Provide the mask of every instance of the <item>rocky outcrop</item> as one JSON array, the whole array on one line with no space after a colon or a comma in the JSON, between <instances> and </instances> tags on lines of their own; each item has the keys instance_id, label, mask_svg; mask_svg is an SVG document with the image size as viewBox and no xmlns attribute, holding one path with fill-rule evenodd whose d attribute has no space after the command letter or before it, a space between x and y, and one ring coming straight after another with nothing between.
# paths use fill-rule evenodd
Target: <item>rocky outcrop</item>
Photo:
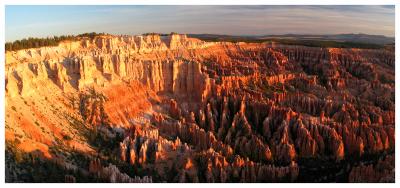
<instances>
[{"instance_id":1,"label":"rocky outcrop","mask_svg":"<svg viewBox=\"0 0 400 188\"><path fill-rule=\"evenodd\" d=\"M132 165L144 165L148 163L154 163L161 160L165 157L166 153L173 152L178 152L183 153L190 150L188 146L184 143L182 143L178 137L175 141L170 141L166 139L159 136L158 129L146 125L142 127L134 127L120 144L120 153L122 161L128 162Z\"/></svg>"},{"instance_id":2,"label":"rocky outcrop","mask_svg":"<svg viewBox=\"0 0 400 188\"><path fill-rule=\"evenodd\" d=\"M395 171L394 164L394 156L389 155L391 156L388 156L384 159L380 159L377 164L373 165L373 164L366 165L362 164L358 166L356 166L352 168L348 178L349 178L349 182L357 183L358 182L370 182L391 183L395 182L394 175Z\"/></svg>"},{"instance_id":3,"label":"rocky outcrop","mask_svg":"<svg viewBox=\"0 0 400 188\"><path fill-rule=\"evenodd\" d=\"M83 126L89 130L107 132L107 138L115 140L121 138L110 153L121 160L121 164L103 167L104 160L99 158L89 162L89 174L110 182L152 182L151 178L130 177L121 171L126 167L142 173L152 173L157 181L178 182L293 182L305 179L300 170L310 166L310 171L332 166L339 167L343 164L360 160L360 165L351 168L348 180L356 182L371 182L388 181L393 175L385 161L390 159L365 161L364 156L384 156L395 151L395 111L394 52L383 49L347 49L278 45L270 43L252 43L206 42L179 34L164 36L150 34L141 36L100 36L62 43L58 46L24 50L6 53L6 135L8 141L23 137L23 143L36 142L31 151L38 148L47 152L49 146L63 140L64 145L71 144L72 150L85 148L88 136L77 134ZM333 169L326 175L323 169L320 174L312 172L306 175L317 174L314 181L325 181L329 178L337 180L347 176L348 170L337 172ZM73 178L68 176L65 181L74 182ZM66 132L64 125L72 130ZM109 133L119 129L119 133ZM310 160L316 163L307 164Z\"/></svg>"},{"instance_id":4,"label":"rocky outcrop","mask_svg":"<svg viewBox=\"0 0 400 188\"><path fill-rule=\"evenodd\" d=\"M65 183L76 183L76 178L74 176L70 175L65 175Z\"/></svg>"},{"instance_id":5,"label":"rocky outcrop","mask_svg":"<svg viewBox=\"0 0 400 188\"><path fill-rule=\"evenodd\" d=\"M294 182L297 178L299 169L296 163L294 162L287 166L283 167L278 167L271 165L263 165L259 163L255 163L246 159L236 156L232 162L228 162L226 158L215 152L211 149L201 154L200 161L201 166L206 166L205 172L205 178L206 182L229 182L230 180L237 179L241 182L274 182L289 181Z\"/></svg>"},{"instance_id":6,"label":"rocky outcrop","mask_svg":"<svg viewBox=\"0 0 400 188\"><path fill-rule=\"evenodd\" d=\"M42 81L51 80L64 91L73 88L77 88L82 89L91 85L104 86L116 80L135 80L139 81L156 92L161 91L166 91L171 92L177 95L183 94L192 96L199 100L203 97L207 82L207 76L201 72L201 66L198 62L172 55L166 52L171 50L182 49L187 50L191 49L204 48L204 42L188 38L184 35L171 35L168 40L171 44L169 49L159 35L146 35L148 36L126 37L114 37L116 38L103 37L97 38L92 41L85 40L77 47L73 49L69 49L67 45L62 45L52 48L42 48L37 51L26 51L32 54L26 57L30 62L26 64L14 64L18 60L11 57L6 60L8 67L8 72L15 74L10 76L8 87L10 90L10 96L15 96L13 92L18 91L23 95L29 95L37 85L37 81L42 80ZM163 53L159 55L162 56L149 59L141 53L147 54L153 51ZM21 86L16 90L15 86L18 85L18 77ZM32 71L37 72L36 75Z\"/></svg>"},{"instance_id":7,"label":"rocky outcrop","mask_svg":"<svg viewBox=\"0 0 400 188\"><path fill-rule=\"evenodd\" d=\"M123 173L120 172L118 168L114 165L109 164L111 165L108 166L101 169L103 170L100 171L98 176L103 179L106 180L111 183L152 183L152 178L147 176L144 176L143 178L135 176L134 178L129 177L127 174Z\"/></svg>"},{"instance_id":8,"label":"rocky outcrop","mask_svg":"<svg viewBox=\"0 0 400 188\"><path fill-rule=\"evenodd\" d=\"M91 161L90 160L89 167L89 173L96 173L100 171L101 171L102 167L101 162L99 159L95 159Z\"/></svg>"},{"instance_id":9,"label":"rocky outcrop","mask_svg":"<svg viewBox=\"0 0 400 188\"><path fill-rule=\"evenodd\" d=\"M96 159L89 162L89 173L93 174L96 177L111 183L152 183L152 177L145 176L143 178L136 176L132 178L126 174L121 172L120 171L115 165L111 164L107 165L109 166L103 167L101 164L100 159ZM68 178L68 180L72 180L74 178ZM67 181L67 176L66 179Z\"/></svg>"}]
</instances>

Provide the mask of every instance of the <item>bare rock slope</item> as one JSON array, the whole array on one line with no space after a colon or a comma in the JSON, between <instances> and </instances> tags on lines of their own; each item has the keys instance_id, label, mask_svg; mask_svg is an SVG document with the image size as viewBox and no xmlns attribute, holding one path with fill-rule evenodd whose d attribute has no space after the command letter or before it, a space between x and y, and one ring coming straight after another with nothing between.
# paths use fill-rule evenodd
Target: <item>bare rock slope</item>
<instances>
[{"instance_id":1,"label":"bare rock slope","mask_svg":"<svg viewBox=\"0 0 400 188\"><path fill-rule=\"evenodd\" d=\"M6 181L127 182L327 182L335 181L346 182L394 182L394 149L395 145L394 98L394 52L385 50L322 48L282 45L270 43L248 43L206 42L179 34L172 34L168 36L151 35L139 36L112 36L108 35L63 42L55 47L45 47L7 52L5 65L6 85L6 112L5 129L7 146ZM56 169L58 175L52 174L53 179L40 179L41 167L43 163Z\"/></svg>"}]
</instances>

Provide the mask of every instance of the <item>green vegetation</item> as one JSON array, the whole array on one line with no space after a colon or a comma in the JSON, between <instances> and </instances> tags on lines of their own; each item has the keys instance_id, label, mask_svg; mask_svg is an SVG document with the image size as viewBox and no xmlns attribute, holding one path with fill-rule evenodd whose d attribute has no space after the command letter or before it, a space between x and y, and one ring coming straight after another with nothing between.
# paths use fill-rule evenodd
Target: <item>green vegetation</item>
<instances>
[{"instance_id":1,"label":"green vegetation","mask_svg":"<svg viewBox=\"0 0 400 188\"><path fill-rule=\"evenodd\" d=\"M86 37L92 39L93 39L97 36L106 35L105 33L98 33L93 32L89 33L85 33L77 35L68 35L56 36L44 38L33 38L31 37L26 39L18 40L17 40L13 42L7 42L5 45L5 50L8 51L14 51L23 49L36 48L47 46L57 46L60 42L69 40L71 41L75 41L81 38L85 38Z\"/></svg>"},{"instance_id":2,"label":"green vegetation","mask_svg":"<svg viewBox=\"0 0 400 188\"><path fill-rule=\"evenodd\" d=\"M93 39L98 36L110 35L108 34L103 32L101 33L92 32L90 33L85 33L77 35L76 37L84 38L86 37L92 39Z\"/></svg>"},{"instance_id":3,"label":"green vegetation","mask_svg":"<svg viewBox=\"0 0 400 188\"><path fill-rule=\"evenodd\" d=\"M105 112L104 107L104 103L108 100L103 94L98 92L92 87L90 89L89 87L87 92L84 92L79 95L80 99L79 110L81 114L83 120L87 121L91 121L92 115L92 111L88 110L88 106L98 107L100 111L100 121L101 125L107 125L109 124L109 120L107 115ZM97 126L94 123L93 126Z\"/></svg>"},{"instance_id":4,"label":"green vegetation","mask_svg":"<svg viewBox=\"0 0 400 188\"><path fill-rule=\"evenodd\" d=\"M63 139L67 141L69 141L73 139L68 135L63 135Z\"/></svg>"},{"instance_id":5,"label":"green vegetation","mask_svg":"<svg viewBox=\"0 0 400 188\"><path fill-rule=\"evenodd\" d=\"M328 40L306 40L302 39L298 40L294 39L270 38L266 39L251 37L226 37L195 36L198 38L205 41L212 42L247 42L252 43L275 42L287 45L299 45L313 47L325 47L348 48L378 49L386 47L378 44L367 43L353 42L343 42ZM98 36L105 35L109 34L103 33L90 32L92 33L85 33L77 35L68 35L56 36L44 38L29 38L6 43L5 46L6 51L12 51L24 49L44 47L45 46L56 46L62 41L70 40L71 41L75 41L85 37L92 39ZM171 34L159 33L153 33L144 33L143 36L150 35L155 35L166 36L178 33L174 32L169 33Z\"/></svg>"},{"instance_id":6,"label":"green vegetation","mask_svg":"<svg viewBox=\"0 0 400 188\"><path fill-rule=\"evenodd\" d=\"M162 33L150 32L148 33L144 33L142 34L143 36L152 35L167 36L175 34L179 34L176 32L171 32L170 34Z\"/></svg>"},{"instance_id":7,"label":"green vegetation","mask_svg":"<svg viewBox=\"0 0 400 188\"><path fill-rule=\"evenodd\" d=\"M389 78L391 77L385 74L381 74L379 77L380 82L384 84L395 84L395 82L394 78Z\"/></svg>"},{"instance_id":8,"label":"green vegetation","mask_svg":"<svg viewBox=\"0 0 400 188\"><path fill-rule=\"evenodd\" d=\"M29 153L16 152L8 149L5 150L7 159L6 166L10 166L12 163L13 168L18 169L16 176L13 176L6 178L6 182L13 183L13 182L50 183L61 183L65 182L65 176L70 175L76 178L76 182L80 183L95 182L102 182L95 177L91 176L84 172L80 170L67 169L54 161L39 157L33 154ZM79 161L87 162L87 158L81 155L75 158Z\"/></svg>"},{"instance_id":9,"label":"green vegetation","mask_svg":"<svg viewBox=\"0 0 400 188\"><path fill-rule=\"evenodd\" d=\"M385 47L382 45L374 44L370 43L348 42L344 42L325 40L302 40L288 39L272 38L264 39L247 37L239 38L204 38L198 37L201 39L205 41L214 42L235 42L233 43L240 42L256 43L271 42L275 42L280 44L289 45L298 45L312 47L321 47L328 48L326 47L337 48L351 48L372 49L380 49Z\"/></svg>"}]
</instances>

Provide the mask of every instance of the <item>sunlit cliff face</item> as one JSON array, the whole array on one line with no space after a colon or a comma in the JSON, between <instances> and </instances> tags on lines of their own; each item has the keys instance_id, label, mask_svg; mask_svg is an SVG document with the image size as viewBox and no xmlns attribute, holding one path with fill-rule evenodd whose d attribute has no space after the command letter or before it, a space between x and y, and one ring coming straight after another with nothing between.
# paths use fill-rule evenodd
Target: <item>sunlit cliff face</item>
<instances>
[{"instance_id":1,"label":"sunlit cliff face","mask_svg":"<svg viewBox=\"0 0 400 188\"><path fill-rule=\"evenodd\" d=\"M27 153L36 158L53 163L71 171L59 173L69 182L84 181L74 174L75 170L80 169L86 172L84 177L95 177L98 181L119 182L274 182L313 181L356 181L367 182L394 181L394 52L379 50L316 48L265 43L243 43L207 42L175 34L168 36L149 35L145 36L104 36L71 42L64 42L56 47L45 47L6 53L6 133L7 151ZM19 165L7 165L6 179L18 179ZM75 154L86 156L83 160L74 159ZM15 163L14 157L8 157L6 163ZM368 155L369 161L361 165L357 162L363 162ZM125 169L134 168L134 173Z\"/></svg>"}]
</instances>

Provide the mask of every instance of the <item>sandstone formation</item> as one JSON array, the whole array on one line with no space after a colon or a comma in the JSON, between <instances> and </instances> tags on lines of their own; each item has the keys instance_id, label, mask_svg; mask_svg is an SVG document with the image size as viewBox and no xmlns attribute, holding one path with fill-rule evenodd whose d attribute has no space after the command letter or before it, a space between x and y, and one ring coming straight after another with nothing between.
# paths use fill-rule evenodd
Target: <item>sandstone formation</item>
<instances>
[{"instance_id":1,"label":"sandstone formation","mask_svg":"<svg viewBox=\"0 0 400 188\"><path fill-rule=\"evenodd\" d=\"M355 182L353 183L362 182L378 182L383 183L394 182L394 175L395 171L394 160L395 160L394 156L389 155L391 156L387 156L384 160L380 159L377 164L370 164L366 165L362 164L360 166L356 166L352 168L350 173L349 176L349 182Z\"/></svg>"},{"instance_id":2,"label":"sandstone formation","mask_svg":"<svg viewBox=\"0 0 400 188\"><path fill-rule=\"evenodd\" d=\"M157 182L296 182L309 181L308 176L318 176L311 181L329 181L344 177L351 182L393 182L395 137L394 52L383 49L361 49L323 48L255 43L206 42L179 34L163 36L149 34L141 36L113 36L107 35L62 42L57 47L47 47L7 52L5 65L6 87L6 141L23 152L46 159L63 159L78 167L80 175L64 173L62 182L80 182L81 176L94 178L99 181L132 183ZM350 167L339 172L333 171L328 176L322 177L329 165L324 164L341 165L346 164ZM85 154L82 160L77 160L73 153ZM317 173L306 174L316 168Z\"/></svg>"}]
</instances>

